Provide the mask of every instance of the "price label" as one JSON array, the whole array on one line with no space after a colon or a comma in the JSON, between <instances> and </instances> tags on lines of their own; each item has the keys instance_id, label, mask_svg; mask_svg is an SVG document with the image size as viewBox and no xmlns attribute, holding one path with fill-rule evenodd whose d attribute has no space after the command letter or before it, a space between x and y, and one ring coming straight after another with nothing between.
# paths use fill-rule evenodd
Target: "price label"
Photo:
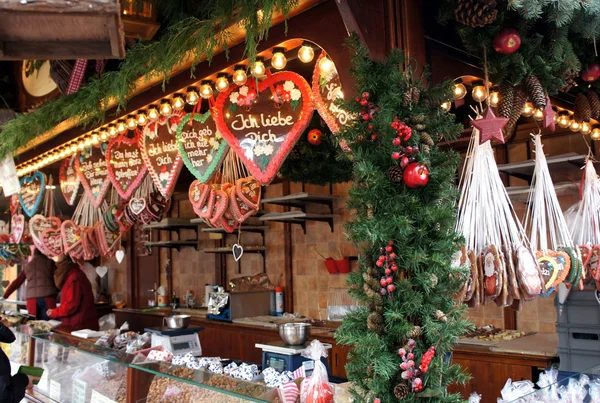
<instances>
[{"instance_id":1,"label":"price label","mask_svg":"<svg viewBox=\"0 0 600 403\"><path fill-rule=\"evenodd\" d=\"M53 400L60 402L61 400L61 384L56 381L52 380L50 380L49 397Z\"/></svg>"},{"instance_id":2,"label":"price label","mask_svg":"<svg viewBox=\"0 0 600 403\"><path fill-rule=\"evenodd\" d=\"M73 379L72 392L72 402L75 403L85 403L86 401L86 393L87 385L84 381L77 379Z\"/></svg>"},{"instance_id":3,"label":"price label","mask_svg":"<svg viewBox=\"0 0 600 403\"><path fill-rule=\"evenodd\" d=\"M95 390L93 390L92 393L91 398L91 402L89 403L117 403L113 400L108 398Z\"/></svg>"}]
</instances>

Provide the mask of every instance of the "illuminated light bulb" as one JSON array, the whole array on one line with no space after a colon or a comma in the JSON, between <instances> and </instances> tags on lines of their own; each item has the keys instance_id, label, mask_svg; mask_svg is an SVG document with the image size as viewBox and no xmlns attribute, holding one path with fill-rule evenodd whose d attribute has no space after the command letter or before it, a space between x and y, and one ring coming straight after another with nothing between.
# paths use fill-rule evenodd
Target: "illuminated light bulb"
<instances>
[{"instance_id":1,"label":"illuminated light bulb","mask_svg":"<svg viewBox=\"0 0 600 403\"><path fill-rule=\"evenodd\" d=\"M314 57L314 50L310 44L310 43L305 41L299 49L298 52L298 58L304 63L308 63L312 61Z\"/></svg>"},{"instance_id":2,"label":"illuminated light bulb","mask_svg":"<svg viewBox=\"0 0 600 403\"><path fill-rule=\"evenodd\" d=\"M170 102L168 100L164 100L161 102L160 109L160 114L164 116L169 116L172 114L173 110L173 109Z\"/></svg>"},{"instance_id":3,"label":"illuminated light bulb","mask_svg":"<svg viewBox=\"0 0 600 403\"><path fill-rule=\"evenodd\" d=\"M463 83L459 83L455 85L454 92L454 98L458 100L461 99L462 99L466 96L467 90Z\"/></svg>"},{"instance_id":4,"label":"illuminated light bulb","mask_svg":"<svg viewBox=\"0 0 600 403\"><path fill-rule=\"evenodd\" d=\"M98 134L99 140L103 142L107 141L109 137L109 133L106 129L102 128L99 132Z\"/></svg>"},{"instance_id":5,"label":"illuminated light bulb","mask_svg":"<svg viewBox=\"0 0 600 403\"><path fill-rule=\"evenodd\" d=\"M600 138L600 128L594 128L591 133L591 135L590 135L593 140L599 140Z\"/></svg>"},{"instance_id":6,"label":"illuminated light bulb","mask_svg":"<svg viewBox=\"0 0 600 403\"><path fill-rule=\"evenodd\" d=\"M78 149L78 147L77 143L73 143L70 147L71 153L76 153Z\"/></svg>"},{"instance_id":7,"label":"illuminated light bulb","mask_svg":"<svg viewBox=\"0 0 600 403\"><path fill-rule=\"evenodd\" d=\"M147 123L147 117L145 113L144 112L140 112L137 116L137 121L138 125L143 126Z\"/></svg>"},{"instance_id":8,"label":"illuminated light bulb","mask_svg":"<svg viewBox=\"0 0 600 403\"><path fill-rule=\"evenodd\" d=\"M544 114L543 110L539 109L535 109L534 113L533 111L533 116L534 120L538 121L542 121L544 118Z\"/></svg>"},{"instance_id":9,"label":"illuminated light bulb","mask_svg":"<svg viewBox=\"0 0 600 403\"><path fill-rule=\"evenodd\" d=\"M66 150L65 149L61 149L61 151L59 153L59 158L61 159L65 158L66 154Z\"/></svg>"},{"instance_id":10,"label":"illuminated light bulb","mask_svg":"<svg viewBox=\"0 0 600 403\"><path fill-rule=\"evenodd\" d=\"M85 147L85 143L83 140L81 141L77 144L77 148L80 150L83 150Z\"/></svg>"},{"instance_id":11,"label":"illuminated light bulb","mask_svg":"<svg viewBox=\"0 0 600 403\"><path fill-rule=\"evenodd\" d=\"M475 86L472 91L472 95L473 99L477 102L483 102L487 97L487 91L486 87L482 86Z\"/></svg>"},{"instance_id":12,"label":"illuminated light bulb","mask_svg":"<svg viewBox=\"0 0 600 403\"><path fill-rule=\"evenodd\" d=\"M572 132L576 132L580 131L581 127L581 123L574 120L570 123L569 128Z\"/></svg>"},{"instance_id":13,"label":"illuminated light bulb","mask_svg":"<svg viewBox=\"0 0 600 403\"><path fill-rule=\"evenodd\" d=\"M129 115L126 121L127 127L130 130L134 130L137 126L137 121L134 115Z\"/></svg>"},{"instance_id":14,"label":"illuminated light bulb","mask_svg":"<svg viewBox=\"0 0 600 403\"><path fill-rule=\"evenodd\" d=\"M179 111L183 109L185 105L185 102L181 95L176 95L173 97L172 104L173 108L175 111Z\"/></svg>"},{"instance_id":15,"label":"illuminated light bulb","mask_svg":"<svg viewBox=\"0 0 600 403\"><path fill-rule=\"evenodd\" d=\"M533 114L535 109L532 103L530 102L526 102L524 106L522 111L522 115L526 117L531 117Z\"/></svg>"},{"instance_id":16,"label":"illuminated light bulb","mask_svg":"<svg viewBox=\"0 0 600 403\"><path fill-rule=\"evenodd\" d=\"M446 101L440 105L441 109L447 112L448 111L451 109L452 105L451 101Z\"/></svg>"},{"instance_id":17,"label":"illuminated light bulb","mask_svg":"<svg viewBox=\"0 0 600 403\"><path fill-rule=\"evenodd\" d=\"M118 133L122 133L126 132L127 128L127 127L124 121L122 120L118 120L116 128Z\"/></svg>"},{"instance_id":18,"label":"illuminated light bulb","mask_svg":"<svg viewBox=\"0 0 600 403\"><path fill-rule=\"evenodd\" d=\"M96 133L94 133L91 138L91 144L94 145L98 145L100 142L99 135Z\"/></svg>"},{"instance_id":19,"label":"illuminated light bulb","mask_svg":"<svg viewBox=\"0 0 600 403\"><path fill-rule=\"evenodd\" d=\"M499 92L495 91L493 92L491 92L489 97L488 100L489 104L493 107L497 107L499 103Z\"/></svg>"},{"instance_id":20,"label":"illuminated light bulb","mask_svg":"<svg viewBox=\"0 0 600 403\"><path fill-rule=\"evenodd\" d=\"M159 118L159 114L157 108L153 106L151 106L148 110L148 120L153 121L155 121Z\"/></svg>"},{"instance_id":21,"label":"illuminated light bulb","mask_svg":"<svg viewBox=\"0 0 600 403\"><path fill-rule=\"evenodd\" d=\"M274 52L271 59L271 63L272 67L278 70L279 70L283 69L286 65L287 61L287 59L284 53L286 49L280 48L274 48L273 51Z\"/></svg>"},{"instance_id":22,"label":"illuminated light bulb","mask_svg":"<svg viewBox=\"0 0 600 403\"><path fill-rule=\"evenodd\" d=\"M86 147L90 147L91 145L91 138L87 137L84 140L84 146Z\"/></svg>"},{"instance_id":23,"label":"illuminated light bulb","mask_svg":"<svg viewBox=\"0 0 600 403\"><path fill-rule=\"evenodd\" d=\"M186 97L186 101L189 105L193 105L192 106L197 104L199 100L199 96L196 88L194 87L189 87L187 90Z\"/></svg>"},{"instance_id":24,"label":"illuminated light bulb","mask_svg":"<svg viewBox=\"0 0 600 403\"><path fill-rule=\"evenodd\" d=\"M108 127L108 131L107 133L108 137L112 138L116 137L118 133L117 129L115 125L109 125Z\"/></svg>"},{"instance_id":25,"label":"illuminated light bulb","mask_svg":"<svg viewBox=\"0 0 600 403\"><path fill-rule=\"evenodd\" d=\"M590 123L588 122L583 122L581 125L581 127L580 132L585 135L590 134L592 130L592 127Z\"/></svg>"},{"instance_id":26,"label":"illuminated light bulb","mask_svg":"<svg viewBox=\"0 0 600 403\"><path fill-rule=\"evenodd\" d=\"M322 73L326 74L334 70L335 66L333 62L328 56L322 58L319 62L319 66L320 70Z\"/></svg>"},{"instance_id":27,"label":"illuminated light bulb","mask_svg":"<svg viewBox=\"0 0 600 403\"><path fill-rule=\"evenodd\" d=\"M266 73L266 68L263 62L260 58L257 58L257 59L253 64L251 68L251 74L255 77L259 78L264 76Z\"/></svg>"},{"instance_id":28,"label":"illuminated light bulb","mask_svg":"<svg viewBox=\"0 0 600 403\"><path fill-rule=\"evenodd\" d=\"M224 92L228 90L229 88L229 82L228 78L226 74L220 74L217 78L215 83L216 89L220 92Z\"/></svg>"},{"instance_id":29,"label":"illuminated light bulb","mask_svg":"<svg viewBox=\"0 0 600 403\"><path fill-rule=\"evenodd\" d=\"M571 120L569 116L570 115L561 115L558 120L558 123L559 127L564 128L566 128L570 126Z\"/></svg>"},{"instance_id":30,"label":"illuminated light bulb","mask_svg":"<svg viewBox=\"0 0 600 403\"><path fill-rule=\"evenodd\" d=\"M243 66L236 66L234 69L234 73L232 79L232 80L236 85L241 86L245 84L247 80L247 76L245 67Z\"/></svg>"},{"instance_id":31,"label":"illuminated light bulb","mask_svg":"<svg viewBox=\"0 0 600 403\"><path fill-rule=\"evenodd\" d=\"M213 93L213 89L210 81L203 81L200 87L200 96L204 99L208 99L212 97Z\"/></svg>"}]
</instances>

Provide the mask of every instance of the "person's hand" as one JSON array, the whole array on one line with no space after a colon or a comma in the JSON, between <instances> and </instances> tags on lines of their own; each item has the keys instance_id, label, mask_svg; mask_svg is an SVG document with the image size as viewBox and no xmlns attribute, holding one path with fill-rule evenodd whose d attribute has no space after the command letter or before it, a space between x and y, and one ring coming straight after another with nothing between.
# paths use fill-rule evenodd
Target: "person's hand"
<instances>
[{"instance_id":1,"label":"person's hand","mask_svg":"<svg viewBox=\"0 0 600 403\"><path fill-rule=\"evenodd\" d=\"M53 310L54 309L48 309L46 313L48 316L49 317L51 317Z\"/></svg>"},{"instance_id":2,"label":"person's hand","mask_svg":"<svg viewBox=\"0 0 600 403\"><path fill-rule=\"evenodd\" d=\"M34 382L39 382L40 378L39 377L31 376L28 375L29 382L26 388L28 389L32 389L34 386Z\"/></svg>"}]
</instances>

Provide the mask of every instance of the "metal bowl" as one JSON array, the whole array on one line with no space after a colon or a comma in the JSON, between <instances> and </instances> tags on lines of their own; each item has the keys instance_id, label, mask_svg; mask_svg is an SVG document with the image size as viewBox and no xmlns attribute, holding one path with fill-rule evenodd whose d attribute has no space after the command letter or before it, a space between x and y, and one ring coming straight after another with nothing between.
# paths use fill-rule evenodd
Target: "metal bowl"
<instances>
[{"instance_id":1,"label":"metal bowl","mask_svg":"<svg viewBox=\"0 0 600 403\"><path fill-rule=\"evenodd\" d=\"M164 317L163 320L163 326L166 322L166 326L170 329L183 329L188 327L191 315L172 315L174 316Z\"/></svg>"},{"instance_id":2,"label":"metal bowl","mask_svg":"<svg viewBox=\"0 0 600 403\"><path fill-rule=\"evenodd\" d=\"M279 325L279 334L283 342L287 345L303 345L307 341L310 336L311 330L311 325L307 323L287 323Z\"/></svg>"}]
</instances>

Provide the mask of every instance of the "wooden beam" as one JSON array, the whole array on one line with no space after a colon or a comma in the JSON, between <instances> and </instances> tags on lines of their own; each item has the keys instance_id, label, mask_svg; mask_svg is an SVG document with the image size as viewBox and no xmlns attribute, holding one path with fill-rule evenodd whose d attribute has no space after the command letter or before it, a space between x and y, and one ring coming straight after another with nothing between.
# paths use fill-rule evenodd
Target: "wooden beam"
<instances>
[{"instance_id":1,"label":"wooden beam","mask_svg":"<svg viewBox=\"0 0 600 403\"><path fill-rule=\"evenodd\" d=\"M13 0L3 0L0 4L0 11L22 12L66 13L80 13L95 14L108 13L112 14L116 13L120 13L120 4L118 0L93 0L79 1L57 0L37 0L33 1Z\"/></svg>"},{"instance_id":2,"label":"wooden beam","mask_svg":"<svg viewBox=\"0 0 600 403\"><path fill-rule=\"evenodd\" d=\"M66 59L94 59L99 57L99 55L108 55L112 54L111 43L102 41L92 42L83 41L55 42L4 42L3 51L0 60L22 60L27 59L34 55L40 60L51 59L55 59L58 54L62 55Z\"/></svg>"}]
</instances>

